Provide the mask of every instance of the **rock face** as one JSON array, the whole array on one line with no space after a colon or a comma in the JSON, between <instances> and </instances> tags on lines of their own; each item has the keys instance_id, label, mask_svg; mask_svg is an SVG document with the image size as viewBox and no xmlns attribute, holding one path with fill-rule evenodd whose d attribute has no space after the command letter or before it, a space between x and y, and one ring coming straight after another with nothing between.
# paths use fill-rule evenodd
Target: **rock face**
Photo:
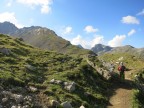
<instances>
[{"instance_id":1,"label":"rock face","mask_svg":"<svg viewBox=\"0 0 144 108\"><path fill-rule=\"evenodd\" d=\"M112 47L103 45L101 44L96 44L91 50L99 55L103 53L107 52L113 49Z\"/></svg>"},{"instance_id":2,"label":"rock face","mask_svg":"<svg viewBox=\"0 0 144 108\"><path fill-rule=\"evenodd\" d=\"M44 27L36 26L26 27L18 29L20 28L18 28L13 24L9 22L3 22L5 23L0 23L0 33L5 34L19 38L20 38L27 43L33 46L43 49L50 50L66 54L68 53L72 54L77 53L84 54L93 53L92 51L80 48L77 46L73 45L68 41L64 39L57 35L54 31Z\"/></svg>"}]
</instances>

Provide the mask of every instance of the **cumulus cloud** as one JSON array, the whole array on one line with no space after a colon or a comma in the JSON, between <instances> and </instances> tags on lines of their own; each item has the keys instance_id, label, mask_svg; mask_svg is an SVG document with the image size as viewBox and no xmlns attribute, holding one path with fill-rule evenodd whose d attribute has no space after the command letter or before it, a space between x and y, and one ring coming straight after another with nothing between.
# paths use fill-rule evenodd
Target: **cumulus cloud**
<instances>
[{"instance_id":1,"label":"cumulus cloud","mask_svg":"<svg viewBox=\"0 0 144 108\"><path fill-rule=\"evenodd\" d=\"M98 29L97 28L93 28L93 26L89 25L85 27L84 31L86 31L88 33L93 33L98 31Z\"/></svg>"},{"instance_id":2,"label":"cumulus cloud","mask_svg":"<svg viewBox=\"0 0 144 108\"><path fill-rule=\"evenodd\" d=\"M108 45L112 47L122 46L122 44L126 37L126 35L116 35L113 39L108 42Z\"/></svg>"},{"instance_id":3,"label":"cumulus cloud","mask_svg":"<svg viewBox=\"0 0 144 108\"><path fill-rule=\"evenodd\" d=\"M104 41L104 37L102 36L96 36L92 41L90 46L93 47L97 44L101 44L100 43L102 44Z\"/></svg>"},{"instance_id":4,"label":"cumulus cloud","mask_svg":"<svg viewBox=\"0 0 144 108\"><path fill-rule=\"evenodd\" d=\"M91 48L95 46L95 44L103 43L104 41L104 37L99 35L100 36L94 36L96 37L92 39L88 41L89 40L84 39L81 35L77 35L76 37L72 39L71 43L74 45L83 45L81 46L88 49Z\"/></svg>"},{"instance_id":5,"label":"cumulus cloud","mask_svg":"<svg viewBox=\"0 0 144 108\"><path fill-rule=\"evenodd\" d=\"M73 45L82 45L82 47L87 48L88 43L83 39L82 40L82 36L81 35L77 35L77 37L73 38L71 42Z\"/></svg>"},{"instance_id":6,"label":"cumulus cloud","mask_svg":"<svg viewBox=\"0 0 144 108\"><path fill-rule=\"evenodd\" d=\"M135 32L136 34L136 30L134 29L133 29L128 32L128 36L130 36L134 34Z\"/></svg>"},{"instance_id":7,"label":"cumulus cloud","mask_svg":"<svg viewBox=\"0 0 144 108\"><path fill-rule=\"evenodd\" d=\"M125 16L127 17L123 17L121 21L122 23L129 24L140 24L139 20L135 17L131 16Z\"/></svg>"},{"instance_id":8,"label":"cumulus cloud","mask_svg":"<svg viewBox=\"0 0 144 108\"><path fill-rule=\"evenodd\" d=\"M137 14L138 15L144 15L144 8L142 11Z\"/></svg>"},{"instance_id":9,"label":"cumulus cloud","mask_svg":"<svg viewBox=\"0 0 144 108\"><path fill-rule=\"evenodd\" d=\"M0 13L0 22L5 22L6 21L10 22L14 24L19 28L22 28L23 26L23 25L19 23L15 16L15 13L13 12L3 12L5 13Z\"/></svg>"},{"instance_id":10,"label":"cumulus cloud","mask_svg":"<svg viewBox=\"0 0 144 108\"><path fill-rule=\"evenodd\" d=\"M69 34L72 32L72 27L71 26L67 26L66 28L65 26L63 33L64 35Z\"/></svg>"},{"instance_id":11,"label":"cumulus cloud","mask_svg":"<svg viewBox=\"0 0 144 108\"><path fill-rule=\"evenodd\" d=\"M30 6L32 8L36 6L40 6L41 8L41 13L50 13L51 11L51 7L50 6L53 2L53 0L15 0L19 3L24 4Z\"/></svg>"},{"instance_id":12,"label":"cumulus cloud","mask_svg":"<svg viewBox=\"0 0 144 108\"><path fill-rule=\"evenodd\" d=\"M9 7L11 7L13 0L9 0L6 6Z\"/></svg>"}]
</instances>

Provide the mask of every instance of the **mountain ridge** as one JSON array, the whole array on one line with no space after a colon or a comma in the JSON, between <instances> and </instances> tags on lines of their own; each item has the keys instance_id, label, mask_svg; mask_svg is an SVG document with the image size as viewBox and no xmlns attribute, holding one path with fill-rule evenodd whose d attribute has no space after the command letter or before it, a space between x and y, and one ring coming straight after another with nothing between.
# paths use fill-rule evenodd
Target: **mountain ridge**
<instances>
[{"instance_id":1,"label":"mountain ridge","mask_svg":"<svg viewBox=\"0 0 144 108\"><path fill-rule=\"evenodd\" d=\"M80 48L74 45L73 45L68 41L57 35L54 31L49 29L45 27L35 26L20 28L20 29L18 28L13 24L9 22L3 22L5 23L0 23L0 33L6 34L12 36L21 38L27 43L36 47L43 49L50 50L65 54L77 55L94 54L92 51ZM2 27L5 25L7 25L7 30L5 31L6 28L2 29ZM12 27L12 31L11 29Z\"/></svg>"}]
</instances>

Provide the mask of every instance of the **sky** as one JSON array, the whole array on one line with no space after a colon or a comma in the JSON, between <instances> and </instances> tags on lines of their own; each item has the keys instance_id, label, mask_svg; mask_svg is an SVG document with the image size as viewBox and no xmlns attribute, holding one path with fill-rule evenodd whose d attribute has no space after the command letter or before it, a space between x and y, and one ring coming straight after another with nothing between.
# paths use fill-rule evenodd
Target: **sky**
<instances>
[{"instance_id":1,"label":"sky","mask_svg":"<svg viewBox=\"0 0 144 108\"><path fill-rule=\"evenodd\" d=\"M122 46L127 45L131 45L137 48L143 48L144 46L144 0L0 0L0 22L8 21L14 24L19 28L34 26L39 26L46 27L54 31L59 36L69 41L75 45L81 45L87 49L93 48L95 44L101 44L108 45L112 47Z\"/></svg>"}]
</instances>

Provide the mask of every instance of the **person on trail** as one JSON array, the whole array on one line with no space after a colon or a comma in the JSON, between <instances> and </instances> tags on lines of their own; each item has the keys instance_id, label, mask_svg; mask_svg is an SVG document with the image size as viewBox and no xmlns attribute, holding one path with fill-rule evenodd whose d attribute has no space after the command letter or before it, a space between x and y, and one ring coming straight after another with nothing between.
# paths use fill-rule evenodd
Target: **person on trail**
<instances>
[{"instance_id":1,"label":"person on trail","mask_svg":"<svg viewBox=\"0 0 144 108\"><path fill-rule=\"evenodd\" d=\"M123 63L122 61L118 67L118 71L120 72L120 79L122 82L125 78L125 72L126 68L123 64Z\"/></svg>"}]
</instances>

